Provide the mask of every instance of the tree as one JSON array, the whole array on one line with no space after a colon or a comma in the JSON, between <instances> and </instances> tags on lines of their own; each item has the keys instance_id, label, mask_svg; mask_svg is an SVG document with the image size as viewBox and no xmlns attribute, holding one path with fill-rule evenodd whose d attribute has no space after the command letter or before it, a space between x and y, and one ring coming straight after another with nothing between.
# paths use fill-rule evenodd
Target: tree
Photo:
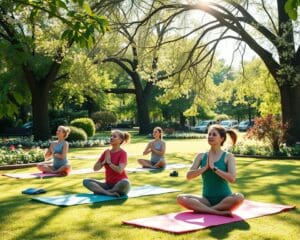
<instances>
[{"instance_id":1,"label":"tree","mask_svg":"<svg viewBox=\"0 0 300 240\"><path fill-rule=\"evenodd\" d=\"M298 25L292 23L284 8L287 1L277 0L275 5L272 1L266 1L262 0L260 4L255 4L255 1L242 1L223 0L216 2L198 1L194 4L185 4L170 2L164 2L146 17L150 18L157 13L168 10L174 12L174 16L180 10L184 11L199 10L208 17L199 24L207 26L205 35L200 35L197 41L206 42L208 51L214 54L219 43L227 39L236 39L238 47L246 44L260 57L275 80L280 92L282 115L282 121L290 123L288 144L292 144L300 140L300 112L298 109L300 102L300 49L299 45L295 39L299 39ZM198 54L196 59L203 59L203 55ZM214 37L207 36L209 32L214 33Z\"/></svg>"},{"instance_id":2,"label":"tree","mask_svg":"<svg viewBox=\"0 0 300 240\"><path fill-rule=\"evenodd\" d=\"M5 47L0 50L9 66L13 66L20 74L11 80L14 81L20 85L25 83L30 92L32 109L33 125L34 138L44 140L50 138L48 109L49 91L52 87L53 83L63 78L63 76L59 74L62 63L68 51L74 43L78 43L82 47L89 47L93 44L96 32L105 32L107 28L107 20L103 17L94 14L87 3L83 0L73 0L72 2L63 0L18 0L14 1L4 0L0 2L0 44ZM18 97L14 95L14 100L8 101L12 106ZM7 68L4 72L5 73L12 68ZM43 45L46 41L48 42L48 46Z\"/></svg>"},{"instance_id":3,"label":"tree","mask_svg":"<svg viewBox=\"0 0 300 240\"><path fill-rule=\"evenodd\" d=\"M219 102L231 103L228 108L229 112L223 111L220 113L225 113L229 115L234 111L238 111L238 115L243 118L248 118L249 120L255 117L258 113L263 116L270 114L276 115L280 114L280 98L278 89L274 80L261 60L257 58L249 62L245 63L243 68L240 73L236 75L235 79L231 80L226 80L218 86L220 95L218 97ZM236 106L233 109L232 106Z\"/></svg>"},{"instance_id":4,"label":"tree","mask_svg":"<svg viewBox=\"0 0 300 240\"><path fill-rule=\"evenodd\" d=\"M176 29L186 29L186 25L173 21L176 16L169 16L169 12L164 12L145 22L141 21L141 13L144 17L156 7L156 1L152 1L152 4L146 4L142 1L136 4L134 9L127 1L117 9L115 13L110 15L109 20L114 27L112 32L113 36L106 35L109 39L115 43L113 49L108 50L105 56L99 56L95 61L96 64L101 63L114 63L126 72L131 79L133 84L132 88L122 89L110 89L109 92L122 94L127 93L135 94L140 135L151 132L149 109L149 105L151 94L155 85L165 88L164 84L175 86L181 86L181 78L189 78L196 77L200 80L198 68L197 72L194 68L197 64L190 62L190 52L194 51L197 46L187 43L190 41L181 36L176 36ZM192 35L194 31L188 31L185 36ZM208 74L202 68L201 72Z\"/></svg>"},{"instance_id":5,"label":"tree","mask_svg":"<svg viewBox=\"0 0 300 240\"><path fill-rule=\"evenodd\" d=\"M51 105L56 109L63 108L67 109L69 105L74 104L79 107L85 105L88 110L89 117L94 112L100 109L105 109L108 99L107 94L104 93L104 89L111 87L110 80L107 72L102 69L99 69L96 65L91 62L86 53L77 51L81 49L75 49L75 51L71 51L66 57L60 71L66 73L66 79L54 83L51 91L50 92L50 99Z\"/></svg>"}]
</instances>

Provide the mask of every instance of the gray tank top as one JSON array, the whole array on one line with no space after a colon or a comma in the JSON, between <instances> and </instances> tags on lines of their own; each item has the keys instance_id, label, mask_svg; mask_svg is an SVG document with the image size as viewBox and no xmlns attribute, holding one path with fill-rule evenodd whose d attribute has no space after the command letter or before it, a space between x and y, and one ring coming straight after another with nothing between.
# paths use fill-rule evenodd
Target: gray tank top
<instances>
[{"instance_id":1,"label":"gray tank top","mask_svg":"<svg viewBox=\"0 0 300 240\"><path fill-rule=\"evenodd\" d=\"M164 160L164 156L161 156L156 154L152 152L151 155L151 163L154 164L155 164L161 160ZM159 142L154 142L154 149L160 151L162 150L163 144L161 141L157 141Z\"/></svg>"}]
</instances>

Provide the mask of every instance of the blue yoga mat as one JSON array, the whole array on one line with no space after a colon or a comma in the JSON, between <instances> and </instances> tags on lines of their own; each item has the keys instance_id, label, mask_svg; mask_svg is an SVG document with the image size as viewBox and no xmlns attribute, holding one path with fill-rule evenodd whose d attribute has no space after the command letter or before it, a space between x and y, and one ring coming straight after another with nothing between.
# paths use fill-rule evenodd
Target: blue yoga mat
<instances>
[{"instance_id":1,"label":"blue yoga mat","mask_svg":"<svg viewBox=\"0 0 300 240\"><path fill-rule=\"evenodd\" d=\"M33 200L48 204L60 206L69 206L83 204L102 202L125 199L129 198L133 198L150 195L157 195L167 193L176 192L181 191L177 189L158 187L156 186L146 185L145 186L135 187L132 188L127 196L116 197L114 196L98 195L86 193L76 194L75 194L48 197L40 197L32 198L32 201Z\"/></svg>"}]
</instances>

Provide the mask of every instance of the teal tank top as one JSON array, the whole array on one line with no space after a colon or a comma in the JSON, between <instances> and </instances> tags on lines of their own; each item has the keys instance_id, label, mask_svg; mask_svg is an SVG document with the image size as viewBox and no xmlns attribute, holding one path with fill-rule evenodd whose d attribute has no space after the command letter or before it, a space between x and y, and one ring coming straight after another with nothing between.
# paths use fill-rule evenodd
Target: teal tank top
<instances>
[{"instance_id":1,"label":"teal tank top","mask_svg":"<svg viewBox=\"0 0 300 240\"><path fill-rule=\"evenodd\" d=\"M231 190L227 181L217 175L213 170L209 169L202 174L203 184L203 191L202 195L207 198L221 198L221 199L231 194L232 194ZM225 153L224 151L219 160L214 163L214 166L223 171L227 171L227 166L225 162L226 152ZM201 167L203 167L206 165L208 157L208 153L205 153L201 162Z\"/></svg>"}]
</instances>

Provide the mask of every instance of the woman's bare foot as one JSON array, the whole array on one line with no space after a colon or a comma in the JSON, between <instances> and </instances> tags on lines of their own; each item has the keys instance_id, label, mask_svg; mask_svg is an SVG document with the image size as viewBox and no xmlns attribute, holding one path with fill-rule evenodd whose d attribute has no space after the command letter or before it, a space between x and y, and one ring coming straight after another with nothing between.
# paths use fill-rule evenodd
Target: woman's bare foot
<instances>
[{"instance_id":1,"label":"woman's bare foot","mask_svg":"<svg viewBox=\"0 0 300 240\"><path fill-rule=\"evenodd\" d=\"M120 194L117 192L110 190L107 191L111 194L108 195L113 196L120 197Z\"/></svg>"}]
</instances>

